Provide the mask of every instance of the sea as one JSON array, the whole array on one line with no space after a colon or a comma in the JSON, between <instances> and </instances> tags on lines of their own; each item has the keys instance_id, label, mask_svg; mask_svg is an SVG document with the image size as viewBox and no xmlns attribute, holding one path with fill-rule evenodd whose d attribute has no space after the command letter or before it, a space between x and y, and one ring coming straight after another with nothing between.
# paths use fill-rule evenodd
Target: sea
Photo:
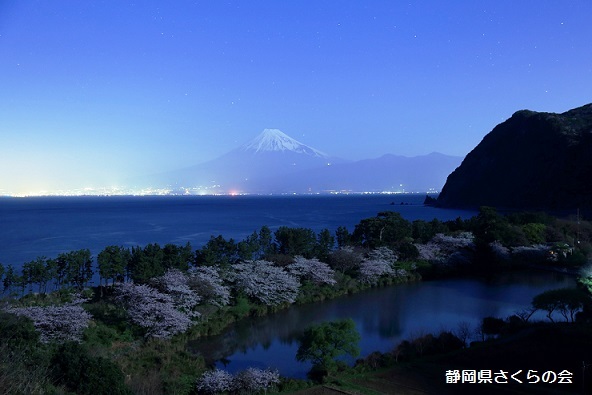
<instances>
[{"instance_id":1,"label":"sea","mask_svg":"<svg viewBox=\"0 0 592 395\"><path fill-rule=\"evenodd\" d=\"M60 253L89 248L94 257L107 246L114 245L127 247L144 246L150 243L184 245L189 242L194 249L200 248L213 236L221 236L239 241L265 225L273 231L282 226L309 228L317 232L328 228L332 233L341 225L352 231L360 220L374 216L383 211L396 211L410 221L418 219L429 220L437 218L443 221L471 217L476 212L467 210L440 209L423 205L425 194L363 194L349 195L332 195L232 196L109 196L0 198L0 263L19 268L25 263L40 257L54 258Z\"/></svg>"}]
</instances>

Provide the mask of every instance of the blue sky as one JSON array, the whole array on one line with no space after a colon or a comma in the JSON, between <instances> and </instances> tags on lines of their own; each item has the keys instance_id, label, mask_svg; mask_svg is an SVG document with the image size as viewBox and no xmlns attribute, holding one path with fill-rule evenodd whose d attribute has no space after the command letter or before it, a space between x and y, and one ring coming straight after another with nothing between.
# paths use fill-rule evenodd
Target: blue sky
<instances>
[{"instance_id":1,"label":"blue sky","mask_svg":"<svg viewBox=\"0 0 592 395\"><path fill-rule=\"evenodd\" d=\"M277 128L306 144L333 155L351 159L373 158L388 153L411 156L435 151L464 157L493 127L521 109L560 112L592 102L592 25L588 22L592 11L591 1L289 1L103 1L57 0L47 1L7 0L0 2L0 191L22 192L118 183L130 176L188 166L214 158L250 140L265 128Z\"/></svg>"}]
</instances>

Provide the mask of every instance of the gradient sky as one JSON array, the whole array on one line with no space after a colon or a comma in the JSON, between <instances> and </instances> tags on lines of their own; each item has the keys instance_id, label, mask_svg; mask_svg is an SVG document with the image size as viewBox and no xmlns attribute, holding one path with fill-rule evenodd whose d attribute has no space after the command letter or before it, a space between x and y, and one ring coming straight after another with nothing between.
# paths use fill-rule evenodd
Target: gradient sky
<instances>
[{"instance_id":1,"label":"gradient sky","mask_svg":"<svg viewBox=\"0 0 592 395\"><path fill-rule=\"evenodd\" d=\"M386 153L412 156L436 151L464 157L493 127L521 109L560 112L592 102L592 1L580 1L336 1L161 1L1 0L0 5L0 194L117 183L130 176L184 167L212 159L252 139L265 128L277 128L304 143L335 156L351 159L374 158Z\"/></svg>"}]
</instances>

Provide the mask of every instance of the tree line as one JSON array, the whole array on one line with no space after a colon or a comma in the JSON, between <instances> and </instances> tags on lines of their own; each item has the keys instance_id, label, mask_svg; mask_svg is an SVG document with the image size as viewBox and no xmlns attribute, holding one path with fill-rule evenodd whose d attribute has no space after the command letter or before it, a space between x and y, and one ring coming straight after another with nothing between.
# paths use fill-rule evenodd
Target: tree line
<instances>
[{"instance_id":1,"label":"tree line","mask_svg":"<svg viewBox=\"0 0 592 395\"><path fill-rule=\"evenodd\" d=\"M161 246L156 243L128 248L114 245L105 247L97 256L95 263L89 249L84 249L62 253L55 258L39 257L23 264L20 272L11 265L3 266L0 262L0 278L5 293L48 292L65 288L83 289L92 283L94 276L98 276L99 285L129 281L141 284L164 274L167 270L176 269L186 272L190 267L207 266L219 266L223 267L245 261L266 259L284 267L296 256L320 259L339 271L345 264L336 252L347 247L367 252L384 246L396 252L399 261L426 260L421 249L438 235L458 235L466 231L472 235L476 259L482 262L493 261L496 245L507 248L555 243L552 251L549 247L545 252L556 253L559 260L576 265L582 265L592 250L592 226L588 221L558 219L542 213L514 213L504 216L491 207L482 207L478 215L466 220L441 221L437 219L408 221L396 212L380 212L374 217L361 220L351 232L343 226L337 228L333 235L327 228L317 233L307 228L280 227L274 232L266 225L239 242L220 236L212 236L206 244L194 251L190 243L183 245L168 244Z\"/></svg>"}]
</instances>

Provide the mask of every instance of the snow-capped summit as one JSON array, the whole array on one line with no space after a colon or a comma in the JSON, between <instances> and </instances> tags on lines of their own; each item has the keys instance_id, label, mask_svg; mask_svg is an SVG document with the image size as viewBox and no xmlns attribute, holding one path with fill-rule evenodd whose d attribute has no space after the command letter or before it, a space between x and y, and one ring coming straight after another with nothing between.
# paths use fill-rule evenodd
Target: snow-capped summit
<instances>
[{"instance_id":1,"label":"snow-capped summit","mask_svg":"<svg viewBox=\"0 0 592 395\"><path fill-rule=\"evenodd\" d=\"M240 148L244 151L251 151L255 153L275 151L287 151L300 154L304 154L316 157L325 158L329 155L303 144L287 135L278 129L264 129L262 133Z\"/></svg>"}]
</instances>

